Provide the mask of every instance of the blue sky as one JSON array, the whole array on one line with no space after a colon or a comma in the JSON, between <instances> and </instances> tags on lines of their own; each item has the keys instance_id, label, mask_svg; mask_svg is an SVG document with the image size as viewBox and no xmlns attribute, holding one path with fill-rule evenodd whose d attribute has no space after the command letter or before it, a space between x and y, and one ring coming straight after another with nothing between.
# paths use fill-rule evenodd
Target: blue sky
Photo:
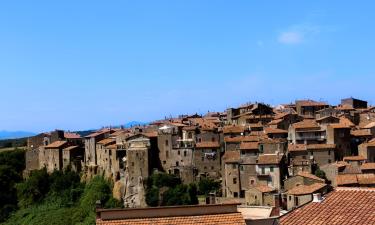
<instances>
[{"instance_id":1,"label":"blue sky","mask_svg":"<svg viewBox=\"0 0 375 225\"><path fill-rule=\"evenodd\" d=\"M133 120L149 121L171 115L222 110L249 101L263 101L274 105L293 101L299 98L321 99L336 105L342 97L352 96L365 99L375 105L375 97L373 93L375 68L373 61L375 57L374 1L344 1L246 1L193 0L185 1L92 1L9 1L0 3L0 130L25 130L37 132L55 129L78 130L125 123Z\"/></svg>"}]
</instances>

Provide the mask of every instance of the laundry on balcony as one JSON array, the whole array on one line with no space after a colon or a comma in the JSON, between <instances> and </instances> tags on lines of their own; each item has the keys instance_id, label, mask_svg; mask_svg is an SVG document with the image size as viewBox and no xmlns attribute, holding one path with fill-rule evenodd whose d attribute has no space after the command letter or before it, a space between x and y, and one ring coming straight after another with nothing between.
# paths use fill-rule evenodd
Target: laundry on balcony
<instances>
[{"instance_id":1,"label":"laundry on balcony","mask_svg":"<svg viewBox=\"0 0 375 225\"><path fill-rule=\"evenodd\" d=\"M210 159L215 159L216 157L216 153L215 152L211 152L209 153L203 153L205 154L205 158Z\"/></svg>"}]
</instances>

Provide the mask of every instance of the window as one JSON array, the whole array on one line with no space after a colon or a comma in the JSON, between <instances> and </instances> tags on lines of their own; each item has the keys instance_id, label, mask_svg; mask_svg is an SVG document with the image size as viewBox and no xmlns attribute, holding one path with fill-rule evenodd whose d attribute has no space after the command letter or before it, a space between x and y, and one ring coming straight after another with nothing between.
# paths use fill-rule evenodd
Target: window
<instances>
[{"instance_id":1,"label":"window","mask_svg":"<svg viewBox=\"0 0 375 225\"><path fill-rule=\"evenodd\" d=\"M169 146L169 141L167 140L165 140L165 146Z\"/></svg>"},{"instance_id":2,"label":"window","mask_svg":"<svg viewBox=\"0 0 375 225\"><path fill-rule=\"evenodd\" d=\"M189 132L188 135L188 139L192 139L193 137L191 132Z\"/></svg>"},{"instance_id":3,"label":"window","mask_svg":"<svg viewBox=\"0 0 375 225\"><path fill-rule=\"evenodd\" d=\"M166 158L169 158L169 153L170 152L166 151Z\"/></svg>"},{"instance_id":4,"label":"window","mask_svg":"<svg viewBox=\"0 0 375 225\"><path fill-rule=\"evenodd\" d=\"M176 166L178 167L179 166L179 162L177 160L176 162Z\"/></svg>"},{"instance_id":5,"label":"window","mask_svg":"<svg viewBox=\"0 0 375 225\"><path fill-rule=\"evenodd\" d=\"M214 166L211 166L211 170L214 170Z\"/></svg>"},{"instance_id":6,"label":"window","mask_svg":"<svg viewBox=\"0 0 375 225\"><path fill-rule=\"evenodd\" d=\"M236 199L238 196L238 192L234 192L233 195Z\"/></svg>"},{"instance_id":7,"label":"window","mask_svg":"<svg viewBox=\"0 0 375 225\"><path fill-rule=\"evenodd\" d=\"M270 167L270 172L274 172L274 167Z\"/></svg>"},{"instance_id":8,"label":"window","mask_svg":"<svg viewBox=\"0 0 375 225\"><path fill-rule=\"evenodd\" d=\"M201 142L201 138L198 138L198 142Z\"/></svg>"},{"instance_id":9,"label":"window","mask_svg":"<svg viewBox=\"0 0 375 225\"><path fill-rule=\"evenodd\" d=\"M255 194L254 199L257 200L257 196Z\"/></svg>"},{"instance_id":10,"label":"window","mask_svg":"<svg viewBox=\"0 0 375 225\"><path fill-rule=\"evenodd\" d=\"M131 166L134 166L134 162L131 162Z\"/></svg>"},{"instance_id":11,"label":"window","mask_svg":"<svg viewBox=\"0 0 375 225\"><path fill-rule=\"evenodd\" d=\"M254 180L250 180L250 184L253 185L254 185L255 181Z\"/></svg>"},{"instance_id":12,"label":"window","mask_svg":"<svg viewBox=\"0 0 375 225\"><path fill-rule=\"evenodd\" d=\"M307 159L306 158L305 154L304 156L302 156L303 159Z\"/></svg>"},{"instance_id":13,"label":"window","mask_svg":"<svg viewBox=\"0 0 375 225\"><path fill-rule=\"evenodd\" d=\"M262 144L260 145L259 146L259 152L262 153L263 153L264 147Z\"/></svg>"},{"instance_id":14,"label":"window","mask_svg":"<svg viewBox=\"0 0 375 225\"><path fill-rule=\"evenodd\" d=\"M292 201L292 196L289 196L289 201Z\"/></svg>"},{"instance_id":15,"label":"window","mask_svg":"<svg viewBox=\"0 0 375 225\"><path fill-rule=\"evenodd\" d=\"M180 155L180 150L178 150L178 155Z\"/></svg>"},{"instance_id":16,"label":"window","mask_svg":"<svg viewBox=\"0 0 375 225\"><path fill-rule=\"evenodd\" d=\"M212 142L215 142L215 138L213 136L212 138Z\"/></svg>"},{"instance_id":17,"label":"window","mask_svg":"<svg viewBox=\"0 0 375 225\"><path fill-rule=\"evenodd\" d=\"M207 168L205 165L204 167L205 171Z\"/></svg>"},{"instance_id":18,"label":"window","mask_svg":"<svg viewBox=\"0 0 375 225\"><path fill-rule=\"evenodd\" d=\"M202 156L202 161L204 161L204 156Z\"/></svg>"},{"instance_id":19,"label":"window","mask_svg":"<svg viewBox=\"0 0 375 225\"><path fill-rule=\"evenodd\" d=\"M166 163L166 161L163 161L164 166Z\"/></svg>"},{"instance_id":20,"label":"window","mask_svg":"<svg viewBox=\"0 0 375 225\"><path fill-rule=\"evenodd\" d=\"M241 155L245 155L246 152L243 150L241 151Z\"/></svg>"},{"instance_id":21,"label":"window","mask_svg":"<svg viewBox=\"0 0 375 225\"><path fill-rule=\"evenodd\" d=\"M186 157L187 156L187 152L185 150L184 152L184 156Z\"/></svg>"},{"instance_id":22,"label":"window","mask_svg":"<svg viewBox=\"0 0 375 225\"><path fill-rule=\"evenodd\" d=\"M237 178L233 178L233 184L237 184Z\"/></svg>"},{"instance_id":23,"label":"window","mask_svg":"<svg viewBox=\"0 0 375 225\"><path fill-rule=\"evenodd\" d=\"M237 167L237 165L236 164L232 164L232 169L236 169Z\"/></svg>"},{"instance_id":24,"label":"window","mask_svg":"<svg viewBox=\"0 0 375 225\"><path fill-rule=\"evenodd\" d=\"M244 171L244 166L242 164L240 167L241 172L242 171Z\"/></svg>"},{"instance_id":25,"label":"window","mask_svg":"<svg viewBox=\"0 0 375 225\"><path fill-rule=\"evenodd\" d=\"M329 165L331 163L331 159L329 159L328 161Z\"/></svg>"},{"instance_id":26,"label":"window","mask_svg":"<svg viewBox=\"0 0 375 225\"><path fill-rule=\"evenodd\" d=\"M328 151L328 155L331 155L331 151L329 149Z\"/></svg>"},{"instance_id":27,"label":"window","mask_svg":"<svg viewBox=\"0 0 375 225\"><path fill-rule=\"evenodd\" d=\"M265 168L263 168L265 167L261 168L261 174L265 174Z\"/></svg>"}]
</instances>

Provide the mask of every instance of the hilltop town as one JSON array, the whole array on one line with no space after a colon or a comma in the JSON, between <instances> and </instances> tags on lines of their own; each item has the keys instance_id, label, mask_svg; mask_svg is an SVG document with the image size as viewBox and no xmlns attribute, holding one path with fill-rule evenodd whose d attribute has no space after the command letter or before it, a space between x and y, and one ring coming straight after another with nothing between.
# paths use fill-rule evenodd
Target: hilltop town
<instances>
[{"instance_id":1,"label":"hilltop town","mask_svg":"<svg viewBox=\"0 0 375 225\"><path fill-rule=\"evenodd\" d=\"M356 207L359 215L366 202L374 198L375 176L375 107L370 107L366 101L353 98L341 99L341 104L334 106L324 102L309 100L298 100L291 104L284 104L274 107L264 103L255 102L228 109L223 112L210 112L205 115L187 115L155 121L145 125L128 128L103 128L85 136L61 130L42 133L27 139L26 168L23 173L25 179L36 170L46 168L48 173L69 168L82 174L82 180L88 181L97 175L101 175L114 183L113 196L122 202L125 208L145 208L142 215L135 216L128 211L123 212L117 219L132 218L144 218L146 214L152 214L145 199L147 178L156 173L166 173L180 178L183 184L197 183L203 179L208 179L221 183L220 189L207 195L205 200L199 202L199 209L186 207L186 216L205 216L210 219L209 211L221 209L217 214L228 214L222 218L217 218L216 224L221 224L220 221L233 219L233 224L244 224L244 221L276 220L283 224L308 224L312 214L316 215L315 219L325 220L324 213L339 217L347 214L342 224L353 224L349 214L336 207L349 208ZM106 221L106 215L112 221L116 219L108 211L98 211L98 224L112 224ZM371 215L355 217L358 224L373 224L375 217ZM181 216L170 208L170 212L159 211L159 217ZM346 206L336 203L344 200ZM120 224L137 224L129 221ZM327 205L318 205L324 201ZM371 205L366 211L371 212ZM349 200L342 196L350 196ZM207 213L202 215L202 210Z\"/></svg>"}]
</instances>

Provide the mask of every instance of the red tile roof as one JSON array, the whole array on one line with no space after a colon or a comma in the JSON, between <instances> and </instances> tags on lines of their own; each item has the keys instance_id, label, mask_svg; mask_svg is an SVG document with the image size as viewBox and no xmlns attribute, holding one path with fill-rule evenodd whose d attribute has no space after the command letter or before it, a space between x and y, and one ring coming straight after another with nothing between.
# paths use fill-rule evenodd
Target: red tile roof
<instances>
[{"instance_id":1,"label":"red tile roof","mask_svg":"<svg viewBox=\"0 0 375 225\"><path fill-rule=\"evenodd\" d=\"M242 142L240 145L240 150L258 150L258 142Z\"/></svg>"},{"instance_id":2,"label":"red tile roof","mask_svg":"<svg viewBox=\"0 0 375 225\"><path fill-rule=\"evenodd\" d=\"M295 187L291 189L287 192L290 195L304 195L311 194L315 193L324 188L327 186L325 183L313 183L315 184L307 185L300 185Z\"/></svg>"},{"instance_id":3,"label":"red tile roof","mask_svg":"<svg viewBox=\"0 0 375 225\"><path fill-rule=\"evenodd\" d=\"M63 146L68 142L66 141L56 141L44 147L47 148L59 148Z\"/></svg>"},{"instance_id":4,"label":"red tile roof","mask_svg":"<svg viewBox=\"0 0 375 225\"><path fill-rule=\"evenodd\" d=\"M223 128L223 133L243 133L245 131L245 127L243 126L226 126L224 127Z\"/></svg>"},{"instance_id":5,"label":"red tile roof","mask_svg":"<svg viewBox=\"0 0 375 225\"><path fill-rule=\"evenodd\" d=\"M258 190L258 191L263 193L267 193L275 191L275 189L266 185L257 185L253 187L254 189Z\"/></svg>"},{"instance_id":6,"label":"red tile roof","mask_svg":"<svg viewBox=\"0 0 375 225\"><path fill-rule=\"evenodd\" d=\"M352 130L351 133L352 136L372 136L370 129L362 129L358 130Z\"/></svg>"},{"instance_id":7,"label":"red tile roof","mask_svg":"<svg viewBox=\"0 0 375 225\"><path fill-rule=\"evenodd\" d=\"M343 158L343 161L362 161L366 160L366 158L362 156L347 156Z\"/></svg>"},{"instance_id":8,"label":"red tile roof","mask_svg":"<svg viewBox=\"0 0 375 225\"><path fill-rule=\"evenodd\" d=\"M307 146L304 144L289 144L288 147L288 151L290 152L305 151L307 150Z\"/></svg>"},{"instance_id":9,"label":"red tile roof","mask_svg":"<svg viewBox=\"0 0 375 225\"><path fill-rule=\"evenodd\" d=\"M200 142L196 143L196 148L220 148L220 143L218 142Z\"/></svg>"},{"instance_id":10,"label":"red tile roof","mask_svg":"<svg viewBox=\"0 0 375 225\"><path fill-rule=\"evenodd\" d=\"M258 156L258 160L257 164L262 165L271 165L280 164L282 157L282 155L272 154L266 154L264 155L260 155Z\"/></svg>"},{"instance_id":11,"label":"red tile roof","mask_svg":"<svg viewBox=\"0 0 375 225\"><path fill-rule=\"evenodd\" d=\"M309 178L315 180L320 181L324 183L325 183L325 180L318 177L310 173L306 172L299 171L297 175L300 176L307 178Z\"/></svg>"},{"instance_id":12,"label":"red tile roof","mask_svg":"<svg viewBox=\"0 0 375 225\"><path fill-rule=\"evenodd\" d=\"M334 144L308 144L307 147L308 150L312 150L327 149L335 149L336 147L336 145Z\"/></svg>"},{"instance_id":13,"label":"red tile roof","mask_svg":"<svg viewBox=\"0 0 375 225\"><path fill-rule=\"evenodd\" d=\"M199 225L246 225L245 221L241 213L230 213L226 214L207 215L193 216L168 217L154 218L145 218L133 219L121 220L105 221L98 219L96 222L97 225Z\"/></svg>"},{"instance_id":14,"label":"red tile roof","mask_svg":"<svg viewBox=\"0 0 375 225\"><path fill-rule=\"evenodd\" d=\"M359 184L362 185L371 185L371 186L375 185L375 174L357 174L357 179Z\"/></svg>"},{"instance_id":15,"label":"red tile roof","mask_svg":"<svg viewBox=\"0 0 375 225\"><path fill-rule=\"evenodd\" d=\"M375 170L375 163L365 163L361 165L361 170Z\"/></svg>"},{"instance_id":16,"label":"red tile roof","mask_svg":"<svg viewBox=\"0 0 375 225\"><path fill-rule=\"evenodd\" d=\"M375 197L375 189L347 188L337 188L336 190L328 194L322 202L318 203L312 202L285 215L280 218L280 225L334 225L339 225L343 224L352 225L371 225L375 224L375 204L373 204Z\"/></svg>"},{"instance_id":17,"label":"red tile roof","mask_svg":"<svg viewBox=\"0 0 375 225\"><path fill-rule=\"evenodd\" d=\"M265 133L270 134L287 134L288 132L288 131L280 129L268 127L264 129Z\"/></svg>"},{"instance_id":18,"label":"red tile roof","mask_svg":"<svg viewBox=\"0 0 375 225\"><path fill-rule=\"evenodd\" d=\"M223 156L223 160L225 163L229 163L238 162L240 161L240 152L238 151L226 151Z\"/></svg>"},{"instance_id":19,"label":"red tile roof","mask_svg":"<svg viewBox=\"0 0 375 225\"><path fill-rule=\"evenodd\" d=\"M358 182L356 174L340 174L336 176L336 183L338 186L342 186L349 185L358 184Z\"/></svg>"},{"instance_id":20,"label":"red tile roof","mask_svg":"<svg viewBox=\"0 0 375 225\"><path fill-rule=\"evenodd\" d=\"M75 133L68 132L64 132L64 138L69 139L80 139L81 137L79 134Z\"/></svg>"},{"instance_id":21,"label":"red tile roof","mask_svg":"<svg viewBox=\"0 0 375 225\"><path fill-rule=\"evenodd\" d=\"M314 120L308 119L307 119L303 120L303 121L292 124L292 126L296 129L320 129L320 127L316 121Z\"/></svg>"},{"instance_id":22,"label":"red tile roof","mask_svg":"<svg viewBox=\"0 0 375 225\"><path fill-rule=\"evenodd\" d=\"M108 139L104 139L98 142L98 144L105 145L107 145L115 142L117 140L110 138L106 138Z\"/></svg>"}]
</instances>

